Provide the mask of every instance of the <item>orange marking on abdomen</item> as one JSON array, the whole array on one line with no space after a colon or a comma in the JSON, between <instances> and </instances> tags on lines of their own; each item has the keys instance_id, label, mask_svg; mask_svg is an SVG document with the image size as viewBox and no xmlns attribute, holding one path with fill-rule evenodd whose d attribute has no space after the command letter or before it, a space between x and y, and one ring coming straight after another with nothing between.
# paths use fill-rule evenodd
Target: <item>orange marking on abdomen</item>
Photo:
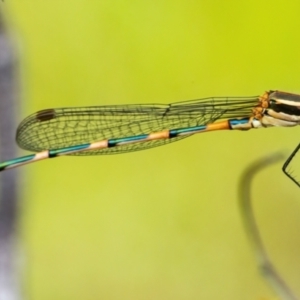
<instances>
[{"instance_id":1,"label":"orange marking on abdomen","mask_svg":"<svg viewBox=\"0 0 300 300\"><path fill-rule=\"evenodd\" d=\"M227 120L219 122L218 122L205 125L208 127L204 130L203 130L204 132L208 131L223 130L229 130L231 129L228 121Z\"/></svg>"}]
</instances>

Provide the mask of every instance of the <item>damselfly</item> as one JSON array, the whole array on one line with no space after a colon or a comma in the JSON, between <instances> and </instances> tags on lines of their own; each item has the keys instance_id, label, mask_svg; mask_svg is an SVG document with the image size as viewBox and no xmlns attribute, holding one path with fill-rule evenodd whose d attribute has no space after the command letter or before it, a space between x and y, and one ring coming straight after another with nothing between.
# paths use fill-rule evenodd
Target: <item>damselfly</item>
<instances>
[{"instance_id":1,"label":"damselfly","mask_svg":"<svg viewBox=\"0 0 300 300\"><path fill-rule=\"evenodd\" d=\"M254 128L270 127L274 126L285 127L300 125L300 95L293 94L277 91L268 91L261 96L245 97L227 97L207 98L169 104L150 104L82 107L74 108L59 108L42 110L24 119L17 129L17 142L20 147L37 153L17 158L0 163L0 171L48 158L52 158L65 155L87 155L116 154L146 149L167 144L171 142L180 140L193 134L219 130L246 130ZM286 161L283 167L284 173L300 187L300 183L286 169L300 148L300 143Z\"/></svg>"}]
</instances>

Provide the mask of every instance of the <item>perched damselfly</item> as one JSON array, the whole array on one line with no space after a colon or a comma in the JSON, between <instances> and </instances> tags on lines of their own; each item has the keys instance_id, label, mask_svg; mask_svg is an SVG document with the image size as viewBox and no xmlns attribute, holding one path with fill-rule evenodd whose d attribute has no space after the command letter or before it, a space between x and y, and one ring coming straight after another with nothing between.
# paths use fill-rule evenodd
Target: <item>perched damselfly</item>
<instances>
[{"instance_id":1,"label":"perched damselfly","mask_svg":"<svg viewBox=\"0 0 300 300\"><path fill-rule=\"evenodd\" d=\"M177 141L194 134L219 130L248 130L253 128L274 127L292 127L300 124L300 95L293 94L277 91L267 91L262 96L244 97L224 97L206 98L168 104L148 104L59 108L43 110L33 114L23 120L18 127L16 139L19 146L24 149L38 153L13 159L0 163L0 171L5 170L44 159L67 155L99 155L124 153L146 149ZM283 167L284 173L300 187L300 183L287 170L288 166L300 148L300 143L286 161Z\"/></svg>"}]
</instances>

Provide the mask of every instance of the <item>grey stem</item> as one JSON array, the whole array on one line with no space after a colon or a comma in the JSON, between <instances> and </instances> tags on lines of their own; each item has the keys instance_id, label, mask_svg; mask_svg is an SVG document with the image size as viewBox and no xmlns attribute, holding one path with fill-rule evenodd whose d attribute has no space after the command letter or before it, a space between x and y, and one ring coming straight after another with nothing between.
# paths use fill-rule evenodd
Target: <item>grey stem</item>
<instances>
[{"instance_id":1,"label":"grey stem","mask_svg":"<svg viewBox=\"0 0 300 300\"><path fill-rule=\"evenodd\" d=\"M18 207L17 182L18 170L9 171L1 173L0 186L0 300L16 300L20 299L18 272L16 264L16 259L17 255L16 251L17 241L16 235ZM14 140L16 125L15 117L16 107L18 105L17 100L15 68L15 54L10 40L7 35L3 21L3 12L0 10L0 115L0 157L2 161L16 156L16 148Z\"/></svg>"}]
</instances>

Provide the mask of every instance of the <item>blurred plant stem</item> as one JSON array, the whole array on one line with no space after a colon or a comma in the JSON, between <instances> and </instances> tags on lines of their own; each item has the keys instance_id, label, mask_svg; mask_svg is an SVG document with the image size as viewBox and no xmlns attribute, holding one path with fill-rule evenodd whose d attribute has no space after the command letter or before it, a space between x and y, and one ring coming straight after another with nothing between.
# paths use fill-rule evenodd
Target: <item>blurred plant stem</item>
<instances>
[{"instance_id":1,"label":"blurred plant stem","mask_svg":"<svg viewBox=\"0 0 300 300\"><path fill-rule=\"evenodd\" d=\"M16 300L20 299L17 268L16 264L17 228L18 203L17 186L17 169L10 172L5 172L1 173L0 200L0 300ZM16 156L16 148L14 139L16 124L15 117L18 104L17 101L17 88L15 72L16 62L16 54L14 51L12 43L7 34L3 19L3 12L0 8L0 116L0 155L1 161Z\"/></svg>"}]
</instances>

